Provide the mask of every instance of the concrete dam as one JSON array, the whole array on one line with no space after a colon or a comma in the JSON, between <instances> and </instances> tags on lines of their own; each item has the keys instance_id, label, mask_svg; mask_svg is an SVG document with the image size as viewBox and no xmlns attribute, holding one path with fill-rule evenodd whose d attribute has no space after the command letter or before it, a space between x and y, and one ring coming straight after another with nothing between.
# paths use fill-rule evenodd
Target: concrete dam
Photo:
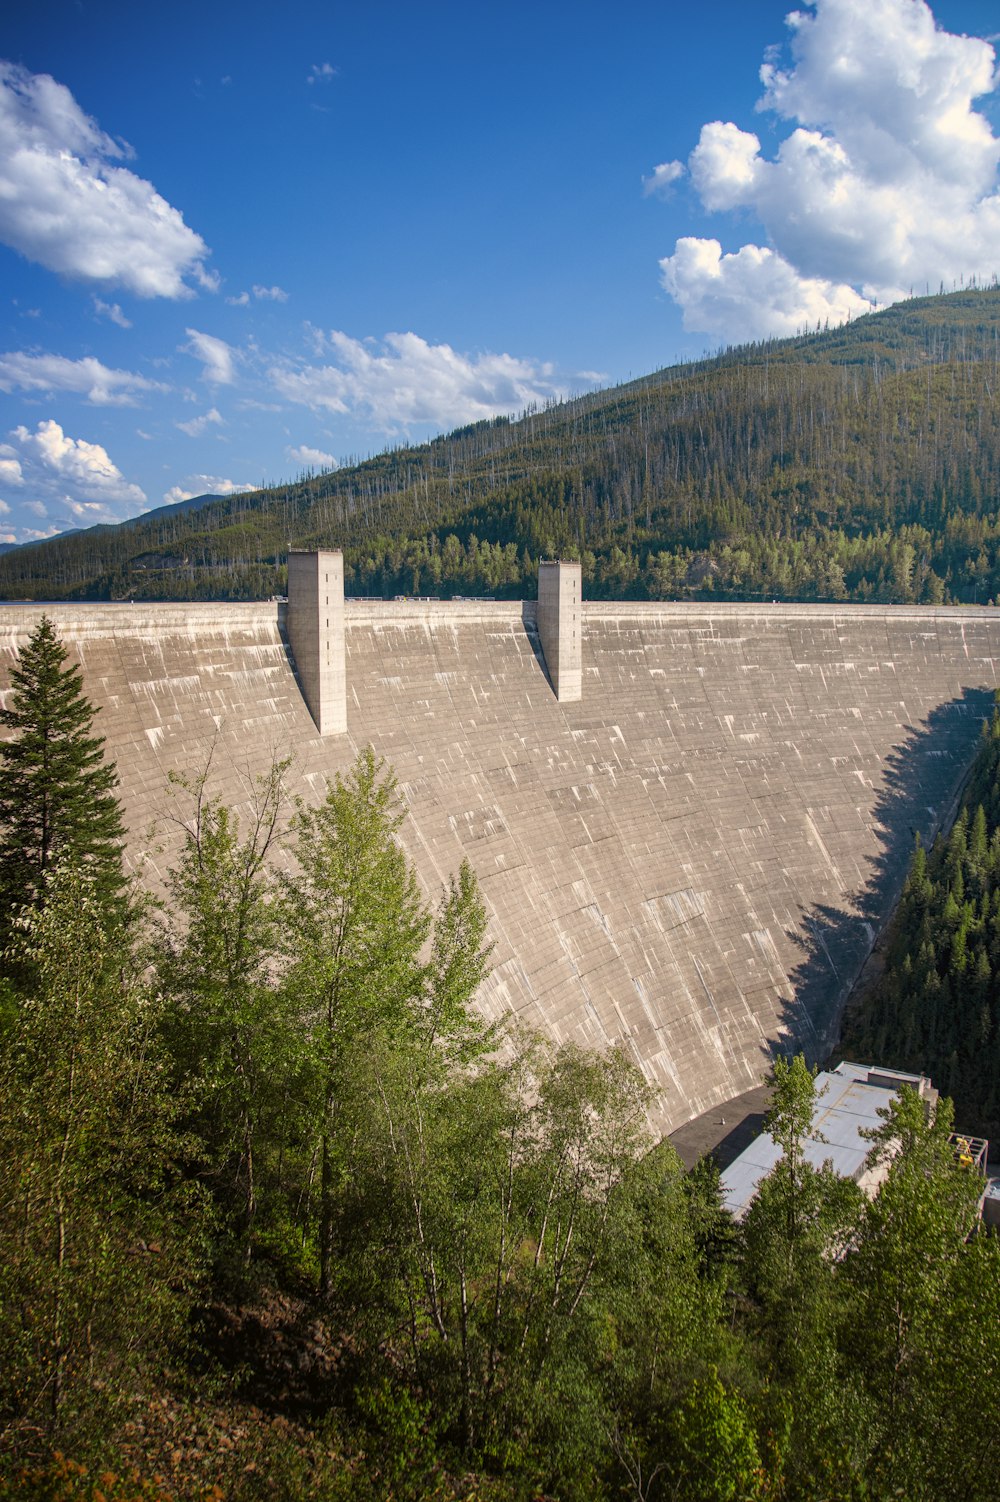
<instances>
[{"instance_id":1,"label":"concrete dam","mask_svg":"<svg viewBox=\"0 0 1000 1502\"><path fill-rule=\"evenodd\" d=\"M834 1042L841 1007L898 892L917 831L927 840L952 808L999 678L1000 612L984 608L582 603L578 567L543 567L538 603L344 600L339 554L291 555L289 604L52 605L45 608L82 672L121 781L131 858L155 884L174 859L179 837L168 771L199 772L211 761L210 788L238 807L274 756L294 756L289 789L313 801L368 742L395 768L409 812L401 837L431 898L467 856L481 881L497 949L480 1005L492 1017L512 1010L559 1040L624 1045L662 1092L658 1125L669 1131L757 1083L777 1043L792 1041L818 1057ZM0 605L0 689L42 606Z\"/></svg>"}]
</instances>

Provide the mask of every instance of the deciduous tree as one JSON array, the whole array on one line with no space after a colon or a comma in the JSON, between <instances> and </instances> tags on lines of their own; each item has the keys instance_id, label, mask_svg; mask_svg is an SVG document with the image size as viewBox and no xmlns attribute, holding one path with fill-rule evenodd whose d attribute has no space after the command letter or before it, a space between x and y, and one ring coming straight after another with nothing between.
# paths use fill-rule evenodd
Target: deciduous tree
<instances>
[{"instance_id":1,"label":"deciduous tree","mask_svg":"<svg viewBox=\"0 0 1000 1502\"><path fill-rule=\"evenodd\" d=\"M290 962L288 982L298 1000L309 1033L318 1082L316 1107L320 1155L319 1243L322 1293L332 1290L338 1182L338 1116L344 1068L351 1046L359 1036L405 1020L408 1007L423 992L424 974L420 953L430 927L430 917L420 898L416 878L395 838L405 814L394 777L370 747L362 751L345 778L338 773L318 807L300 805L294 820L294 851L299 870L284 882L284 911Z\"/></svg>"},{"instance_id":2,"label":"deciduous tree","mask_svg":"<svg viewBox=\"0 0 1000 1502\"><path fill-rule=\"evenodd\" d=\"M180 859L169 875L167 920L162 926L158 963L159 979L172 1004L164 1025L180 1080L188 1084L195 1107L191 1122L203 1139L227 1234L238 1240L242 1265L250 1262L258 1213L263 1159L281 1157L284 1117L302 1064L305 1042L291 995L278 983L279 919L268 861L275 847L283 798L282 777L289 763L278 761L251 785L250 810L245 820L206 790L210 767L194 778L173 777L174 790L189 800L190 812L179 820L184 835Z\"/></svg>"}]
</instances>

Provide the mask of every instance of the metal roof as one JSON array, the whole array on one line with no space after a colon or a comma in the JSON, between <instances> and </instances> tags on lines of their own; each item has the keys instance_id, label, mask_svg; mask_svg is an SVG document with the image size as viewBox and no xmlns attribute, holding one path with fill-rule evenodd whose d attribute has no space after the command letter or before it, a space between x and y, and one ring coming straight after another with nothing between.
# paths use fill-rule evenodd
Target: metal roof
<instances>
[{"instance_id":1,"label":"metal roof","mask_svg":"<svg viewBox=\"0 0 1000 1502\"><path fill-rule=\"evenodd\" d=\"M802 1145L805 1159L818 1169L828 1162L840 1177L860 1180L871 1143L860 1134L883 1124L878 1111L885 1110L889 1097L905 1084L925 1093L930 1084L924 1077L844 1062L831 1072L821 1072L815 1077L812 1129ZM737 1219L742 1219L756 1194L759 1183L773 1169L781 1157L781 1150L769 1133L762 1133L721 1175L723 1202Z\"/></svg>"}]
</instances>

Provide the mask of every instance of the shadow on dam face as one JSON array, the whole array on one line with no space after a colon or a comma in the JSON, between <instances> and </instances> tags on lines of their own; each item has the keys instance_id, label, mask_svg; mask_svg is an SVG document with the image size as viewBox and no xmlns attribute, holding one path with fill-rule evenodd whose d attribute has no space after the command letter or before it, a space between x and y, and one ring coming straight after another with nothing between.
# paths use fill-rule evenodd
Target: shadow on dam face
<instances>
[{"instance_id":1,"label":"shadow on dam face","mask_svg":"<svg viewBox=\"0 0 1000 1502\"><path fill-rule=\"evenodd\" d=\"M993 694L983 689L966 689L959 697L932 709L920 727L907 727L904 740L886 755L884 779L873 804L872 819L879 843L870 860L870 875L864 885L839 905L815 904L802 908L800 923L787 935L802 957L789 976L792 998L783 1010L783 1052L803 1050L813 1059L822 1059L834 1042L843 1007L856 984L880 931L902 892L918 833L926 843L928 834L952 822L963 779L956 785L954 767L968 767L980 743L982 725L992 717Z\"/></svg>"},{"instance_id":2,"label":"shadow on dam face","mask_svg":"<svg viewBox=\"0 0 1000 1502\"><path fill-rule=\"evenodd\" d=\"M83 676L119 774L133 862L157 885L175 857L178 835L169 815L168 772L211 770L209 792L245 811L253 780L276 756L293 755L289 791L313 802L368 742L394 767L409 812L401 838L431 899L466 857L479 877L497 949L480 1005L490 1018L513 1011L559 1040L626 1048L661 1091L658 1121L667 1131L755 1085L776 1049L798 1041L815 1057L832 1043L840 1008L902 881L915 830L929 843L971 760L1000 664L1000 616L995 611L870 607L761 607L611 603L582 605L582 692L574 701L557 699L540 651L533 603L347 601L344 618L347 733L319 735L295 678L275 605L46 607ZM0 605L0 690L41 609Z\"/></svg>"}]
</instances>

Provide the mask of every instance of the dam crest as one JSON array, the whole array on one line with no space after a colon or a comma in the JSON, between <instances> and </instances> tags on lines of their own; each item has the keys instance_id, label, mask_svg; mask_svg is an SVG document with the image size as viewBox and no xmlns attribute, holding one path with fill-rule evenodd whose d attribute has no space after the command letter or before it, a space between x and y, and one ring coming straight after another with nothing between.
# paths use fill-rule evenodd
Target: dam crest
<instances>
[{"instance_id":1,"label":"dam crest","mask_svg":"<svg viewBox=\"0 0 1000 1502\"><path fill-rule=\"evenodd\" d=\"M662 1092L658 1123L667 1131L757 1083L776 1046L791 1039L818 1058L834 1043L841 1007L901 886L916 832L927 841L951 811L998 681L1000 611L964 608L583 602L565 565L551 573L538 602L345 600L320 579L333 554L302 554L291 567L289 604L0 605L0 686L43 609L83 671L86 694L100 710L95 726L118 765L131 859L157 885L179 846L167 773L211 770L209 788L239 809L274 757L293 756L289 791L313 802L368 742L394 767L409 813L401 838L431 898L467 856L481 884L497 949L480 1004L490 1017L513 1011L559 1040L625 1047Z\"/></svg>"}]
</instances>

